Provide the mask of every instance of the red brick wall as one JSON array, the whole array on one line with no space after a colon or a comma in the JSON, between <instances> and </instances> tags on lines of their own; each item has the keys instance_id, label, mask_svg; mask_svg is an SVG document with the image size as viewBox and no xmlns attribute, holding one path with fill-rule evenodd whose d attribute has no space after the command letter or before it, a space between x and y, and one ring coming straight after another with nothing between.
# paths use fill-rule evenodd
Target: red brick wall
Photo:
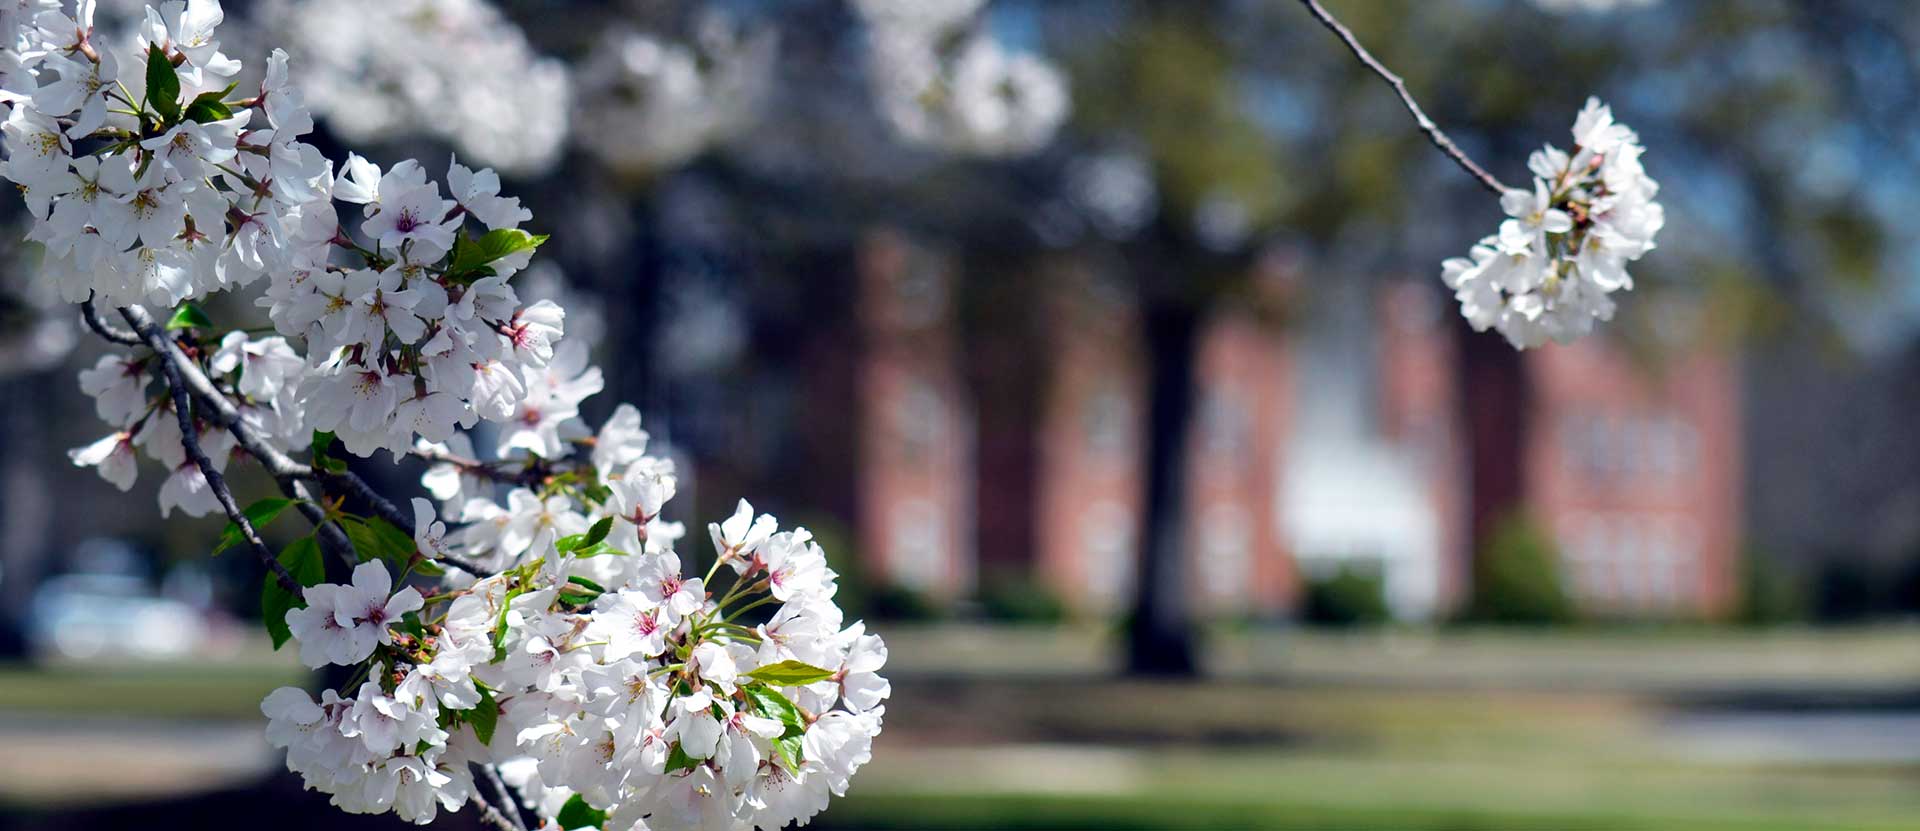
<instances>
[{"instance_id":1,"label":"red brick wall","mask_svg":"<svg viewBox=\"0 0 1920 831\"><path fill-rule=\"evenodd\" d=\"M901 236L881 230L863 240L858 261L862 289L859 315L864 353L858 363L859 455L857 532L864 561L875 584L902 584L944 600L964 596L972 591L974 578L973 523L973 415L965 384L959 375L951 309L951 269L939 255L917 249Z\"/></svg>"},{"instance_id":2,"label":"red brick wall","mask_svg":"<svg viewBox=\"0 0 1920 831\"><path fill-rule=\"evenodd\" d=\"M1662 617L1711 617L1727 614L1734 599L1742 518L1740 393L1735 363L1726 355L1706 347L1679 352L1654 365L1638 365L1605 336L1595 336L1570 346L1541 349L1528 363L1535 396L1527 475L1534 516L1559 543L1569 589L1584 607L1601 614Z\"/></svg>"},{"instance_id":3,"label":"red brick wall","mask_svg":"<svg viewBox=\"0 0 1920 831\"><path fill-rule=\"evenodd\" d=\"M1279 485L1283 450L1291 425L1291 381L1284 341L1274 326L1231 312L1215 320L1203 338L1197 377L1201 392L1191 436L1188 482L1191 511L1187 550L1196 608L1222 614L1239 613L1270 615L1292 608L1297 590L1291 554L1284 550L1279 533Z\"/></svg>"}]
</instances>

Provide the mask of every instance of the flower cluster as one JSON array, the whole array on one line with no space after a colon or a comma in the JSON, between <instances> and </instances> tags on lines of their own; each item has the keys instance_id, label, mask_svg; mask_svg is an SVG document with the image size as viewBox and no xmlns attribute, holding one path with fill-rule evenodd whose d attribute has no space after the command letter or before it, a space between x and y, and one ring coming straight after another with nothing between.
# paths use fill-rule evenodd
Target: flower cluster
<instances>
[{"instance_id":1,"label":"flower cluster","mask_svg":"<svg viewBox=\"0 0 1920 831\"><path fill-rule=\"evenodd\" d=\"M162 513L229 514L226 546L246 541L276 567L261 596L276 647L294 641L305 665L354 667L354 681L314 697L288 687L263 701L271 743L286 750L289 767L348 812L392 812L419 823L474 801L492 805L475 771L499 772L544 824L612 829L777 827L816 815L869 757L889 693L883 641L842 617L825 554L804 529L783 530L743 502L734 517L708 527L715 555L704 577L685 576L675 547L685 528L661 517L678 484L672 462L649 454L638 411L624 405L595 433L579 417L581 402L603 386L580 341L562 339L565 312L551 300L523 304L509 282L544 240L517 228L531 217L490 172L450 163L443 188L413 159L383 169L355 155L336 165L300 138L314 128L282 52L274 52L258 88L236 97L238 63L220 52L218 0L190 0L149 8L137 30L118 40L93 27L95 4L32 0L0 9L0 104L4 108L5 174L26 198L51 282L67 299L121 305L133 337L88 318L102 335L140 348L103 357L80 380L114 433L70 455L123 490L132 486L142 452L171 471L159 494ZM422 483L440 502L415 498L411 536L398 507L358 492L378 516L349 514L335 485L357 480L330 448L431 459ZM196 298L257 283L272 330L217 331ZM288 493L238 509L219 476L234 458L258 456ZM248 533L297 504L316 528L276 557ZM323 551L353 564L347 583L324 583ZM163 331L138 305L175 307ZM441 576L429 595L405 583L414 574ZM495 440L491 460L474 454L474 434ZM493 794L516 811L504 786Z\"/></svg>"},{"instance_id":2,"label":"flower cluster","mask_svg":"<svg viewBox=\"0 0 1920 831\"><path fill-rule=\"evenodd\" d=\"M67 454L77 466L96 468L99 475L123 491L130 490L138 477L136 450L169 471L157 495L163 518L176 509L196 518L222 510L204 474L183 449L183 428L173 400L162 386L149 383L158 369L155 356L106 355L80 374L81 390L94 399L97 415L115 429L113 433ZM242 423L269 442L289 450L305 450L311 437L292 383L301 377L305 363L283 337L256 338L237 330L199 351L196 364L234 403ZM196 440L216 470L222 472L239 451L234 435L202 419L191 419Z\"/></svg>"},{"instance_id":3,"label":"flower cluster","mask_svg":"<svg viewBox=\"0 0 1920 831\"><path fill-rule=\"evenodd\" d=\"M857 622L847 627L835 602L836 576L806 529L782 530L743 501L731 519L708 526L715 559L704 577L686 576L673 546L684 529L660 518L677 485L672 463L646 454L647 436L632 408L623 406L577 455L503 468L443 452L428 482L465 526L450 531L429 501L415 500L415 544L431 556L454 555L499 566L498 574L479 580L449 576L446 592L424 599L410 587L397 592L377 563L359 566L351 583L314 585L286 621L307 665L357 665L367 679L345 695L328 689L317 702L297 688L278 689L263 703L273 744L287 749L290 766L348 812L393 811L417 823L464 802L474 787L467 764L498 764L530 809L564 827L682 829L775 828L816 815L869 757L891 687L878 673L887 658L884 643ZM523 474L545 470L542 486L512 488L503 506L468 486L479 480L533 481Z\"/></svg>"},{"instance_id":4,"label":"flower cluster","mask_svg":"<svg viewBox=\"0 0 1920 831\"><path fill-rule=\"evenodd\" d=\"M570 82L564 63L537 55L518 26L485 0L275 0L264 4L257 16L284 41L310 45L311 54L303 54L297 79L317 111L325 114L331 127L350 140L362 142L397 133L436 135L452 142L464 155L513 173L545 170L558 162L569 132ZM339 33L342 20L354 21L352 36Z\"/></svg>"},{"instance_id":5,"label":"flower cluster","mask_svg":"<svg viewBox=\"0 0 1920 831\"><path fill-rule=\"evenodd\" d=\"M627 28L613 28L601 36L575 73L576 136L581 145L612 169L634 173L645 173L682 162L749 126L770 85L779 43L772 29L745 30L738 22L714 13L701 18L689 43Z\"/></svg>"},{"instance_id":6,"label":"flower cluster","mask_svg":"<svg viewBox=\"0 0 1920 831\"><path fill-rule=\"evenodd\" d=\"M282 450L299 450L312 430L331 431L360 456L382 447L402 453L418 438L444 442L457 427L524 416L564 328L564 311L550 301L523 305L508 282L542 240L516 228L531 216L513 198L501 197L496 174L450 163L445 192L411 159L386 170L352 155L339 170L301 137L314 127L300 94L288 84L288 56L276 50L255 95L230 100L239 64L221 53L213 32L223 17L218 2L171 3L149 13L133 39L115 44L92 27L93 3L82 0L75 18L49 8L35 18L33 47L6 53L20 64L9 76L5 175L21 189L34 220L29 236L47 249L45 270L67 300L175 306L209 293L269 278L262 304L282 338L255 339L236 334L198 355ZM208 504L180 452L163 396L148 396L131 359L108 358L83 383L92 394L115 390L99 407L117 435L75 455L124 488L131 482L130 445L142 445L183 482L162 492L162 503L198 512ZM360 214L357 236L343 227L340 204Z\"/></svg>"},{"instance_id":7,"label":"flower cluster","mask_svg":"<svg viewBox=\"0 0 1920 831\"><path fill-rule=\"evenodd\" d=\"M1070 101L1065 81L1055 67L1035 54L1013 51L981 29L977 17L984 0L937 0L901 4L890 0L855 0L869 30L869 74L881 112L893 129L909 141L954 153L983 156L1016 156L1034 152L1047 144L1068 115Z\"/></svg>"},{"instance_id":8,"label":"flower cluster","mask_svg":"<svg viewBox=\"0 0 1920 831\"><path fill-rule=\"evenodd\" d=\"M1644 151L1634 131L1614 121L1610 109L1591 97L1574 123L1572 153L1547 145L1528 159L1534 178L1532 190L1509 190L1500 201L1508 216L1496 234L1482 239L1465 258L1451 258L1443 264L1442 278L1460 303L1463 314L1477 332L1495 327L1519 350L1540 345L1550 338L1565 343L1590 332L1595 320L1610 320L1615 309L1610 293L1633 288L1627 265L1654 248L1654 238L1664 223L1663 207L1655 200L1659 185L1647 175L1639 159Z\"/></svg>"}]
</instances>

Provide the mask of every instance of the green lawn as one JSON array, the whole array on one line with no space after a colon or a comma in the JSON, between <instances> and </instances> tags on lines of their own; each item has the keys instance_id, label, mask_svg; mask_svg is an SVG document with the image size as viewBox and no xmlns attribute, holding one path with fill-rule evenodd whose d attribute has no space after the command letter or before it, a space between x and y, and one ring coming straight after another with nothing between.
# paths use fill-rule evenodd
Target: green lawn
<instances>
[{"instance_id":1,"label":"green lawn","mask_svg":"<svg viewBox=\"0 0 1920 831\"><path fill-rule=\"evenodd\" d=\"M17 715L56 713L97 716L133 716L187 719L259 719L259 702L272 689L286 685L305 685L309 676L305 670L286 661L249 661L183 664L115 664L106 669L67 664L44 668L19 665L0 665L0 714Z\"/></svg>"},{"instance_id":2,"label":"green lawn","mask_svg":"<svg viewBox=\"0 0 1920 831\"><path fill-rule=\"evenodd\" d=\"M1680 692L1920 689L1920 630L1895 629L1817 632L1338 633L1239 634L1215 641L1213 682L1186 684L1107 680L1111 643L1098 629L883 628L893 646L895 691L873 762L819 821L829 829L1254 829L1364 829L1368 831L1673 830L1920 829L1920 766L1904 763L1817 764L1701 751L1673 729ZM241 659L185 666L0 668L0 748L8 725L32 725L46 739L45 713L131 717L183 727L152 732L138 748L142 760L182 759L191 748L166 742L206 743L213 719L233 728L228 743L245 738L265 692L308 677L287 655L254 650ZM65 782L50 766L98 767L133 752L110 721L87 739L41 755L26 772ZM0 787L0 801L26 806L57 802L52 789L16 775Z\"/></svg>"}]
</instances>

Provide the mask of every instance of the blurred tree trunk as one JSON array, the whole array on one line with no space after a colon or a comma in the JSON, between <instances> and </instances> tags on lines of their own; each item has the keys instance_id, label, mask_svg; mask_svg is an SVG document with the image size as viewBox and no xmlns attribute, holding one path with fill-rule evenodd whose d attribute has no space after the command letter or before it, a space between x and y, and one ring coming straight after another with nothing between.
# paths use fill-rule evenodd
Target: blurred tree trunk
<instances>
[{"instance_id":1,"label":"blurred tree trunk","mask_svg":"<svg viewBox=\"0 0 1920 831\"><path fill-rule=\"evenodd\" d=\"M1458 373L1460 416L1467 433L1470 519L1469 556L1477 561L1501 523L1521 511L1527 502L1525 459L1530 430L1532 397L1523 354L1493 332L1473 332L1462 317L1454 317L1454 327L1459 354Z\"/></svg>"},{"instance_id":2,"label":"blurred tree trunk","mask_svg":"<svg viewBox=\"0 0 1920 831\"><path fill-rule=\"evenodd\" d=\"M1146 437L1146 467L1138 537L1140 556L1133 611L1129 624L1128 669L1135 675L1192 676L1198 671L1197 648L1188 594L1185 556L1187 505L1186 471L1190 427L1196 396L1194 377L1204 310L1194 301L1145 298L1141 311L1148 365L1148 419Z\"/></svg>"},{"instance_id":3,"label":"blurred tree trunk","mask_svg":"<svg viewBox=\"0 0 1920 831\"><path fill-rule=\"evenodd\" d=\"M53 512L50 484L42 469L47 434L42 413L36 411L43 398L37 392L51 387L57 373L37 372L11 378L0 386L5 399L0 405L0 431L9 438L0 444L0 660L25 658L28 652L25 624L33 594L48 569L50 556L49 534Z\"/></svg>"}]
</instances>

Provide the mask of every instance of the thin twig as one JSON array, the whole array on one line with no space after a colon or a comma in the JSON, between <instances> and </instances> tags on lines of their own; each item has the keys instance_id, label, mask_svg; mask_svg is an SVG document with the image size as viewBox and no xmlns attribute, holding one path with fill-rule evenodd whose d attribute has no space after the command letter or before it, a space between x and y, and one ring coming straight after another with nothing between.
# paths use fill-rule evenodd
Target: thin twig
<instances>
[{"instance_id":1,"label":"thin twig","mask_svg":"<svg viewBox=\"0 0 1920 831\"><path fill-rule=\"evenodd\" d=\"M485 798L483 794L476 788L472 796L473 801L476 805L480 817L485 821L503 831L524 831L526 830L512 821Z\"/></svg>"},{"instance_id":2,"label":"thin twig","mask_svg":"<svg viewBox=\"0 0 1920 831\"><path fill-rule=\"evenodd\" d=\"M416 457L435 463L452 465L465 474L473 475L496 483L530 486L540 483L546 474L536 467L528 466L516 471L505 470L493 464L435 449L416 447L409 452Z\"/></svg>"},{"instance_id":3,"label":"thin twig","mask_svg":"<svg viewBox=\"0 0 1920 831\"><path fill-rule=\"evenodd\" d=\"M303 587L265 544L233 496L222 475L199 444L197 427L194 423L192 402L175 357L178 353L162 331L150 325L151 320L142 309L137 316L123 309L122 313L141 335L145 343L159 355L156 368L169 388L180 427L182 448L201 472L231 522L237 526L250 549L275 576L283 589L296 596L302 593ZM144 317L149 326L143 327L137 317Z\"/></svg>"},{"instance_id":4,"label":"thin twig","mask_svg":"<svg viewBox=\"0 0 1920 831\"><path fill-rule=\"evenodd\" d=\"M246 424L237 406L213 384L194 362L186 359L144 308L129 305L118 310L144 341L163 358L163 362L172 366L169 383L192 394L204 407L201 418L229 430L241 448L258 460L288 496L303 500L299 510L315 526L322 547L333 552L351 568L357 561L352 545L342 529L328 519L299 484L312 481L330 492L348 492L368 503L377 514L400 529L410 528L413 520L354 473L319 470L296 461L260 437ZM439 560L482 578L492 573L468 563L444 557Z\"/></svg>"},{"instance_id":5,"label":"thin twig","mask_svg":"<svg viewBox=\"0 0 1920 831\"><path fill-rule=\"evenodd\" d=\"M1407 110L1411 113L1419 127L1434 145L1496 195L1503 195L1510 189L1494 176L1472 160L1429 118L1412 96L1402 78L1379 62L1358 40L1351 30L1339 21L1316 0L1300 0L1310 13L1342 40L1360 62L1393 87Z\"/></svg>"},{"instance_id":6,"label":"thin twig","mask_svg":"<svg viewBox=\"0 0 1920 831\"><path fill-rule=\"evenodd\" d=\"M91 296L80 304L84 321L94 332L104 339L117 344L132 346L144 345L144 341L135 333L117 328L101 317Z\"/></svg>"},{"instance_id":7,"label":"thin twig","mask_svg":"<svg viewBox=\"0 0 1920 831\"><path fill-rule=\"evenodd\" d=\"M527 827L521 814L517 800L513 793L501 778L495 766L491 764L479 764L484 777L496 791L503 805L508 808L505 812L517 827L519 831L527 831Z\"/></svg>"}]
</instances>

